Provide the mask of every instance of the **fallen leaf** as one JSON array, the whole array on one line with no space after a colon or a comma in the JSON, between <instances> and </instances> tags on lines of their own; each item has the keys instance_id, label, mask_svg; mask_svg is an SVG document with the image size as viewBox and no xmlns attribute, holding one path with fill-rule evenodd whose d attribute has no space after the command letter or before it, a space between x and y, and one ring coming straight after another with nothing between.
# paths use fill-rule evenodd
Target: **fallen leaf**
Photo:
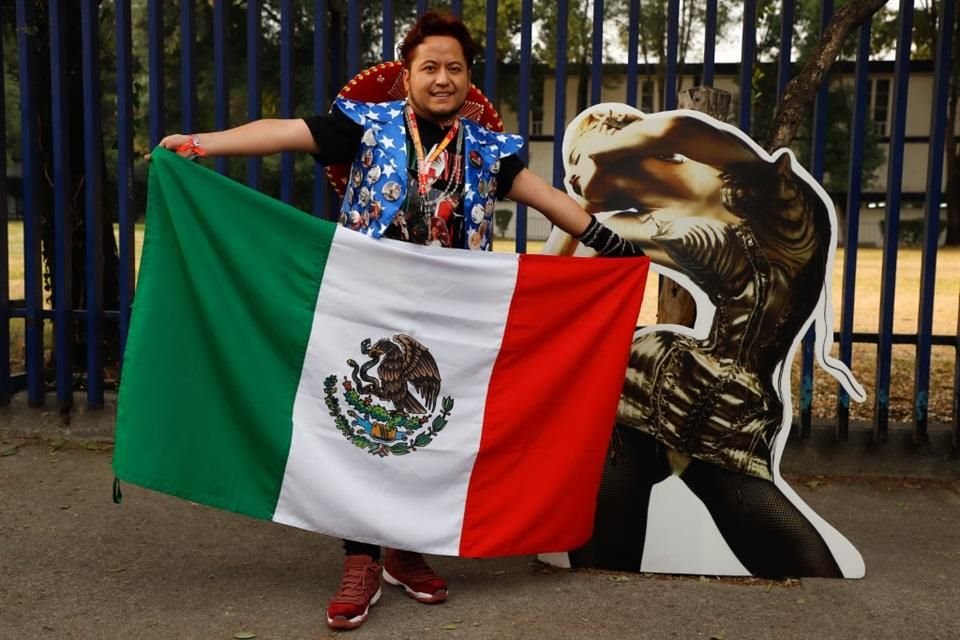
<instances>
[{"instance_id":1,"label":"fallen leaf","mask_svg":"<svg viewBox=\"0 0 960 640\"><path fill-rule=\"evenodd\" d=\"M255 633L247 631L241 631L234 633L233 638L237 640L250 640L257 637Z\"/></svg>"},{"instance_id":2,"label":"fallen leaf","mask_svg":"<svg viewBox=\"0 0 960 640\"><path fill-rule=\"evenodd\" d=\"M456 624L446 624L441 627L442 630L456 630L460 627Z\"/></svg>"},{"instance_id":3,"label":"fallen leaf","mask_svg":"<svg viewBox=\"0 0 960 640\"><path fill-rule=\"evenodd\" d=\"M811 489L815 489L814 490L824 483L818 480L814 479L815 480L811 480L804 482L804 485Z\"/></svg>"},{"instance_id":4,"label":"fallen leaf","mask_svg":"<svg viewBox=\"0 0 960 640\"><path fill-rule=\"evenodd\" d=\"M15 445L5 447L2 449L0 449L0 457L4 457L16 455L19 451L19 447Z\"/></svg>"},{"instance_id":5,"label":"fallen leaf","mask_svg":"<svg viewBox=\"0 0 960 640\"><path fill-rule=\"evenodd\" d=\"M613 575L608 577L608 579L615 582L626 582L631 580L631 578L627 576L619 575Z\"/></svg>"},{"instance_id":6,"label":"fallen leaf","mask_svg":"<svg viewBox=\"0 0 960 640\"><path fill-rule=\"evenodd\" d=\"M491 575L497 576L501 576L506 574L506 570L494 570Z\"/></svg>"}]
</instances>

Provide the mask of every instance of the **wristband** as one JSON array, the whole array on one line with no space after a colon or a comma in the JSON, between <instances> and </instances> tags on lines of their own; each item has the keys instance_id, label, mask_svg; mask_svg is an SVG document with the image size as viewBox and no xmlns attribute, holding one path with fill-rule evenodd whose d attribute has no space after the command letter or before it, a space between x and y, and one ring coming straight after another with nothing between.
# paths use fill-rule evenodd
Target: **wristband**
<instances>
[{"instance_id":1,"label":"wristband","mask_svg":"<svg viewBox=\"0 0 960 640\"><path fill-rule=\"evenodd\" d=\"M183 152L188 152L187 158L190 159L206 156L206 153L200 144L199 136L195 134L188 134L189 141L177 147L176 151L179 155Z\"/></svg>"},{"instance_id":2,"label":"wristband","mask_svg":"<svg viewBox=\"0 0 960 640\"><path fill-rule=\"evenodd\" d=\"M609 257L632 257L645 255L641 248L624 239L607 227L599 223L591 213L589 225L579 236L575 236L578 241L597 252L600 256Z\"/></svg>"}]
</instances>

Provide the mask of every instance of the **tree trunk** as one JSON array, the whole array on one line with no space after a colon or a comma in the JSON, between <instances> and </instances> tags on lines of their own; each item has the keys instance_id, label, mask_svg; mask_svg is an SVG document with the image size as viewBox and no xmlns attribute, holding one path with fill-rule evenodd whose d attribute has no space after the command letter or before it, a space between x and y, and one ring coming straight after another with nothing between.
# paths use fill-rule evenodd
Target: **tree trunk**
<instances>
[{"instance_id":1,"label":"tree trunk","mask_svg":"<svg viewBox=\"0 0 960 640\"><path fill-rule=\"evenodd\" d=\"M696 319L696 305L692 295L674 281L663 276L660 280L657 317L658 323L677 324L692 327ZM722 121L726 119L731 102L731 94L725 91L707 87L694 87L679 94L678 104L679 108L700 111Z\"/></svg>"},{"instance_id":2,"label":"tree trunk","mask_svg":"<svg viewBox=\"0 0 960 640\"><path fill-rule=\"evenodd\" d=\"M801 122L831 67L837 58L848 35L886 4L886 0L852 0L835 12L823 32L819 44L799 74L788 83L764 145L765 150L772 151L787 145L792 141Z\"/></svg>"},{"instance_id":3,"label":"tree trunk","mask_svg":"<svg viewBox=\"0 0 960 640\"><path fill-rule=\"evenodd\" d=\"M956 63L960 58L960 12L956 12L953 30L953 54L951 58L954 62L951 75L950 86L950 94L948 106L945 146L946 172L946 201L947 205L946 238L945 243L950 246L960 246L960 154L957 147L956 128L960 90L960 71Z\"/></svg>"}]
</instances>

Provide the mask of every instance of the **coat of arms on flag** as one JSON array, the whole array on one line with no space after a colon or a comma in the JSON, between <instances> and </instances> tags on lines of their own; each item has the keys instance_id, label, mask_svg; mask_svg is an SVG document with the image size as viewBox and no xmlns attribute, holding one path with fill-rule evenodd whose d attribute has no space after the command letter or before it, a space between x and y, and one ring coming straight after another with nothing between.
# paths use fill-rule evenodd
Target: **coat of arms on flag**
<instances>
[{"instance_id":1,"label":"coat of arms on flag","mask_svg":"<svg viewBox=\"0 0 960 640\"><path fill-rule=\"evenodd\" d=\"M442 398L440 412L433 416L441 386L441 376L435 359L424 345L409 335L397 334L391 339L384 338L371 345L372 340L368 338L361 341L360 350L369 359L361 365L351 358L345 362L352 370L350 377L343 376L339 393L335 374L324 379L324 389L326 404L338 430L354 445L376 456L405 455L430 444L445 426L454 406L454 399L449 396ZM345 416L341 410L340 397L350 406ZM374 396L392 405L392 410L374 401Z\"/></svg>"}]
</instances>

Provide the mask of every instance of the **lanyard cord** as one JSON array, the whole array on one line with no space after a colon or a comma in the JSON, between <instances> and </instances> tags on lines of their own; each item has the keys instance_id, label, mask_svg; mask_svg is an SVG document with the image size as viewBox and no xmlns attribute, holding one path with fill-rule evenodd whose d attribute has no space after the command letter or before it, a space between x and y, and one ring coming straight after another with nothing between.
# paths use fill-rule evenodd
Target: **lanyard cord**
<instances>
[{"instance_id":1,"label":"lanyard cord","mask_svg":"<svg viewBox=\"0 0 960 640\"><path fill-rule=\"evenodd\" d=\"M429 169L434 160L442 153L458 133L459 129L459 119L455 120L453 125L447 133L443 140L433 149L429 155L425 158L415 114L409 103L404 110L408 126L415 150L417 159L418 187L420 196L424 196L429 188Z\"/></svg>"}]
</instances>

